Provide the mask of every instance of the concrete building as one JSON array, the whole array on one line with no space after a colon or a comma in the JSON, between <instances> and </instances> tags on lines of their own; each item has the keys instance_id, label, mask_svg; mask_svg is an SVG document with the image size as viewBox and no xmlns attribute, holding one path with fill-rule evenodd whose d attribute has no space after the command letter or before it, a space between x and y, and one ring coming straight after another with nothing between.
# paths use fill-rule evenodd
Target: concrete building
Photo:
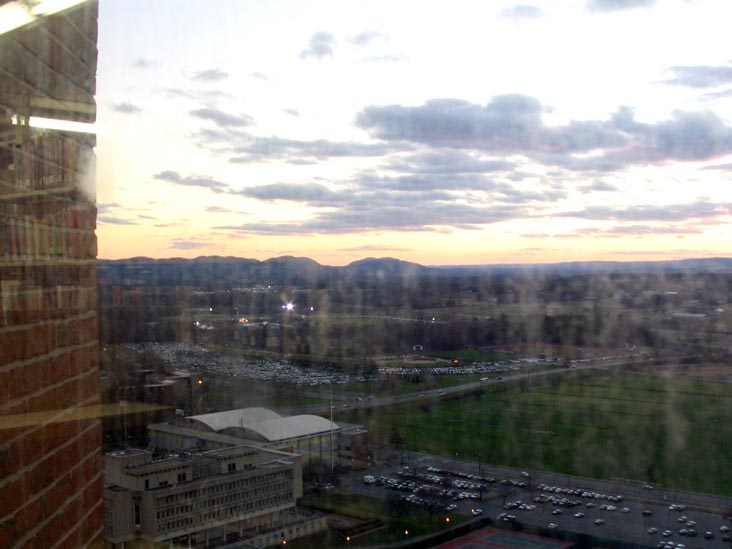
<instances>
[{"instance_id":1,"label":"concrete building","mask_svg":"<svg viewBox=\"0 0 732 549\"><path fill-rule=\"evenodd\" d=\"M102 544L104 510L102 469L97 316L94 155L95 136L91 133L41 129L38 117L67 122L94 123L96 116L97 2L61 2L67 9L54 13L53 2L11 2L0 0L0 547L88 547Z\"/></svg>"},{"instance_id":2,"label":"concrete building","mask_svg":"<svg viewBox=\"0 0 732 549\"><path fill-rule=\"evenodd\" d=\"M109 547L122 547L134 541L133 547L153 547L159 544L188 547L214 547L236 542L265 545L314 533L326 527L325 518L296 508L297 501L302 495L302 479L300 455L247 446L232 446L227 448L186 454L155 460L151 452L144 450L124 450L105 455L105 538Z\"/></svg>"},{"instance_id":3,"label":"concrete building","mask_svg":"<svg viewBox=\"0 0 732 549\"><path fill-rule=\"evenodd\" d=\"M338 424L322 417L308 414L291 416L283 416L269 409L254 407L186 417L169 423L149 425L148 430L151 445L159 451L176 452L194 449L210 449L245 443L267 448L302 454L304 462L317 461L349 466L367 462L369 458L369 446L368 431L359 425Z\"/></svg>"}]
</instances>

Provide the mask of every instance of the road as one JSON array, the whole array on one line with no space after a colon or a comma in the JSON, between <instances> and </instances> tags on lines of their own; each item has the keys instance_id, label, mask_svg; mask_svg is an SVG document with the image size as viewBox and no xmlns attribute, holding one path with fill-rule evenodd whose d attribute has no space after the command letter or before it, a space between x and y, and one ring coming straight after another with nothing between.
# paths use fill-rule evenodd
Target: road
<instances>
[{"instance_id":1,"label":"road","mask_svg":"<svg viewBox=\"0 0 732 549\"><path fill-rule=\"evenodd\" d=\"M374 408L428 399L436 399L451 395L459 394L482 388L488 387L501 383L515 382L527 379L570 374L580 371L586 371L599 370L645 364L650 362L654 359L640 359L631 361L607 361L590 364L574 364L569 369L561 368L549 370L532 371L509 374L489 375L481 380L443 388L425 390L393 396L377 397L346 397L342 395L332 395L334 410L344 410ZM329 414L330 401L331 397L329 391L325 390L318 393L308 393L308 396L322 398L323 403L294 408L287 410L288 414L307 414L324 415Z\"/></svg>"},{"instance_id":2,"label":"road","mask_svg":"<svg viewBox=\"0 0 732 549\"><path fill-rule=\"evenodd\" d=\"M721 526L732 527L732 523L723 519L720 513L732 505L732 499L703 494L666 490L655 488L651 490L621 481L605 481L537 471L528 471L412 452L404 452L401 458L414 470L425 470L429 466L451 471L528 482L527 488L510 487L506 488L496 483L483 492L483 501L465 500L457 502L458 512L469 515L471 508L482 508L483 515L495 519L501 512L516 515L516 520L528 525L543 526L554 523L562 530L593 535L610 539L654 546L661 540L684 544L688 547L717 548L730 547L730 543L722 541ZM547 488L538 490L540 484L567 489L580 489L606 495L622 496L622 502L612 503L604 499L592 499L575 495L554 494L581 502L579 506L571 508L560 508L549 503L536 503L535 510L503 509L504 502L520 500L525 503L533 503L533 498L541 494L552 495ZM379 498L386 498L392 491L385 486L365 485L362 481L364 474L397 478L398 465L375 467L369 470L349 473L341 480L341 486L348 491ZM698 533L694 538L679 534L681 529L690 529L686 524L693 520L696 524L692 529ZM668 509L671 503L686 505L685 511L678 511ZM609 504L616 506L615 511L603 510L600 506ZM705 539L703 534L708 531L715 536L711 539ZM574 518L576 512L584 513L584 518ZM661 535L665 529L672 533L666 537ZM596 519L602 519L605 524L595 525ZM659 531L649 534L648 529L653 527ZM644 516L643 511L650 511L651 516ZM559 509L559 514L552 514L553 509ZM444 511L435 514L450 515ZM595 507L587 507L588 502Z\"/></svg>"}]
</instances>

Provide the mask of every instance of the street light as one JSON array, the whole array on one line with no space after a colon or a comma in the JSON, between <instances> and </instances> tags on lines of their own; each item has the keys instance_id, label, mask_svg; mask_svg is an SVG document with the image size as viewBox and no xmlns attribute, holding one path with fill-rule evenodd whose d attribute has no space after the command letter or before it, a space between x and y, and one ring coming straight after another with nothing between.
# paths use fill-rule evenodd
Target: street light
<instances>
[{"instance_id":1,"label":"street light","mask_svg":"<svg viewBox=\"0 0 732 549\"><path fill-rule=\"evenodd\" d=\"M124 434L125 448L129 448L128 441L127 429L126 414L126 408L128 405L128 401L124 400L119 400L119 404L123 411L123 424Z\"/></svg>"}]
</instances>

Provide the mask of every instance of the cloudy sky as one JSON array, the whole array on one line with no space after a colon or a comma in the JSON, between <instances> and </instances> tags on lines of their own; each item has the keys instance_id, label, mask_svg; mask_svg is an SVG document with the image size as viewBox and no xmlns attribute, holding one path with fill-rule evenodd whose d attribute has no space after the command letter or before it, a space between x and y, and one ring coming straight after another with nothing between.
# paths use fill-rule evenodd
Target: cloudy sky
<instances>
[{"instance_id":1,"label":"cloudy sky","mask_svg":"<svg viewBox=\"0 0 732 549\"><path fill-rule=\"evenodd\" d=\"M391 256L426 264L528 263L585 260L649 260L732 255L732 49L729 38L732 2L725 0L588 0L515 3L494 1L289 1L119 0L100 2L99 37L97 183L99 258L229 255L262 259L283 255L308 256L324 264L341 265L365 257Z\"/></svg>"}]
</instances>

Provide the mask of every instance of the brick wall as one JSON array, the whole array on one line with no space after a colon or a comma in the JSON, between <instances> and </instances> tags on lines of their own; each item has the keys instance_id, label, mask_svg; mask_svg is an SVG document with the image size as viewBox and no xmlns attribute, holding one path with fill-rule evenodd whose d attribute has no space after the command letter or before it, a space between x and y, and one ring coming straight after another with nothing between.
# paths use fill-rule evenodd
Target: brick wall
<instances>
[{"instance_id":1,"label":"brick wall","mask_svg":"<svg viewBox=\"0 0 732 549\"><path fill-rule=\"evenodd\" d=\"M96 2L92 2L37 25L0 36L0 267L0 547L84 547L101 545L104 517L101 448L98 329L96 309L96 210L93 197L83 192L90 185L83 180L88 161L93 158L94 138L89 135L38 131L11 125L10 115L93 120L93 109L64 114L63 105L84 103L93 107L94 75L96 71ZM48 100L44 112L33 111L40 98ZM48 104L58 105L56 112L48 112Z\"/></svg>"}]
</instances>

